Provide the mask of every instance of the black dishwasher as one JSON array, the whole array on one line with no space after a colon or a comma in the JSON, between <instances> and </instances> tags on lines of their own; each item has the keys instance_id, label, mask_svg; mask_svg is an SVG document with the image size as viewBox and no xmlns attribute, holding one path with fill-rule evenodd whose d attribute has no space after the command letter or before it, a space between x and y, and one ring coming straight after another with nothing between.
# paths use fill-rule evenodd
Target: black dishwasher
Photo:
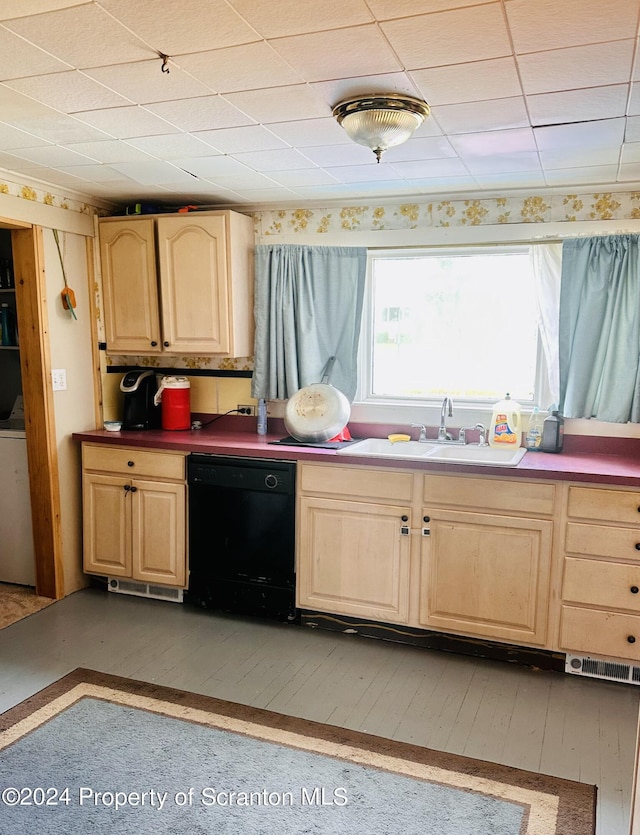
<instances>
[{"instance_id":1,"label":"black dishwasher","mask_svg":"<svg viewBox=\"0 0 640 835\"><path fill-rule=\"evenodd\" d=\"M258 615L291 621L296 619L295 592L295 462L198 454L191 454L188 459L189 505L189 585L185 601L207 608Z\"/></svg>"}]
</instances>

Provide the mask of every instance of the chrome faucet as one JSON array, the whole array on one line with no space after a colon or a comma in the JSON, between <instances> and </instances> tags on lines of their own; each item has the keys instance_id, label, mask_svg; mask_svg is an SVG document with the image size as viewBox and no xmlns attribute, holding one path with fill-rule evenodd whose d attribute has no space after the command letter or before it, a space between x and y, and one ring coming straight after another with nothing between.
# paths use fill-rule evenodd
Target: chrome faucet
<instances>
[{"instance_id":1,"label":"chrome faucet","mask_svg":"<svg viewBox=\"0 0 640 835\"><path fill-rule=\"evenodd\" d=\"M411 423L411 427L415 428L419 428L420 432L419 436L418 441L422 443L427 442L426 428L424 424Z\"/></svg>"},{"instance_id":2,"label":"chrome faucet","mask_svg":"<svg viewBox=\"0 0 640 835\"><path fill-rule=\"evenodd\" d=\"M452 440L452 435L446 430L446 417L452 417L453 413L452 410L453 406L451 398L447 396L443 401L441 411L440 425L438 430L437 441L439 442L443 442Z\"/></svg>"}]
</instances>

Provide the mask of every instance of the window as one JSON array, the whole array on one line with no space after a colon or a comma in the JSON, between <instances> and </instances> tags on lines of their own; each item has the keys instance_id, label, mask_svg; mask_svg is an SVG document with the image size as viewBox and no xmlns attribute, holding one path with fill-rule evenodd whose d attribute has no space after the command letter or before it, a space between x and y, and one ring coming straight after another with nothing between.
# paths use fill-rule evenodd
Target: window
<instances>
[{"instance_id":1,"label":"window","mask_svg":"<svg viewBox=\"0 0 640 835\"><path fill-rule=\"evenodd\" d=\"M538 330L538 316L530 246L487 246L480 248L469 248L398 251L372 251L369 255L368 294L363 325L363 348L361 400L373 403L442 401L443 395L450 395L460 405L481 406L500 400L507 391L524 406L539 402L546 406L545 371Z\"/></svg>"}]
</instances>

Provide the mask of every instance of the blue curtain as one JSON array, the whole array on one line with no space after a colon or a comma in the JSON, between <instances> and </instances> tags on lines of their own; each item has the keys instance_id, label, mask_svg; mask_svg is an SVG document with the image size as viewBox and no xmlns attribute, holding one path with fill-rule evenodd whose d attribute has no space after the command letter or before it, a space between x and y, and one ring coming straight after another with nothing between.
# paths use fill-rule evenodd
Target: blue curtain
<instances>
[{"instance_id":1,"label":"blue curtain","mask_svg":"<svg viewBox=\"0 0 640 835\"><path fill-rule=\"evenodd\" d=\"M366 268L366 248L328 247L270 244L256 246L255 303L255 367L252 383L252 394L255 398L286 399L302 387L321 380L323 370L331 356L337 357L329 382L344 393L351 402L354 398L357 384L357 351L363 303Z\"/></svg>"},{"instance_id":2,"label":"blue curtain","mask_svg":"<svg viewBox=\"0 0 640 835\"><path fill-rule=\"evenodd\" d=\"M616 235L566 240L563 245L560 308L559 354L560 368L560 410L566 417L589 418L612 422L640 422L640 306L639 235Z\"/></svg>"}]
</instances>

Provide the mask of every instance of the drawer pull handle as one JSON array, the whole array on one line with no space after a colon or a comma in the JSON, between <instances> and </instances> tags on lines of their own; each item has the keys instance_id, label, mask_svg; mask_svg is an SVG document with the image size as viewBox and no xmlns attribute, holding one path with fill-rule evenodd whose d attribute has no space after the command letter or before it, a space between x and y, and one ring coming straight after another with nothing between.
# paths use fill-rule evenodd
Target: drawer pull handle
<instances>
[{"instance_id":1,"label":"drawer pull handle","mask_svg":"<svg viewBox=\"0 0 640 835\"><path fill-rule=\"evenodd\" d=\"M407 515L403 515L401 518L401 519L403 522L407 522L408 521L408 517Z\"/></svg>"},{"instance_id":2,"label":"drawer pull handle","mask_svg":"<svg viewBox=\"0 0 640 835\"><path fill-rule=\"evenodd\" d=\"M128 468L129 467L133 467L134 465L134 461L129 460L127 463Z\"/></svg>"},{"instance_id":3,"label":"drawer pull handle","mask_svg":"<svg viewBox=\"0 0 640 835\"><path fill-rule=\"evenodd\" d=\"M636 639L633 635L629 635L627 638L627 642L631 644L635 643Z\"/></svg>"},{"instance_id":4,"label":"drawer pull handle","mask_svg":"<svg viewBox=\"0 0 640 835\"><path fill-rule=\"evenodd\" d=\"M640 551L640 542L639 542L635 544L635 549Z\"/></svg>"},{"instance_id":5,"label":"drawer pull handle","mask_svg":"<svg viewBox=\"0 0 640 835\"><path fill-rule=\"evenodd\" d=\"M425 516L424 515L423 520L425 523L429 523L430 522L430 518L429 516Z\"/></svg>"},{"instance_id":6,"label":"drawer pull handle","mask_svg":"<svg viewBox=\"0 0 640 835\"><path fill-rule=\"evenodd\" d=\"M639 590L639 587L634 585L630 587L630 592L633 594L638 594Z\"/></svg>"}]
</instances>

